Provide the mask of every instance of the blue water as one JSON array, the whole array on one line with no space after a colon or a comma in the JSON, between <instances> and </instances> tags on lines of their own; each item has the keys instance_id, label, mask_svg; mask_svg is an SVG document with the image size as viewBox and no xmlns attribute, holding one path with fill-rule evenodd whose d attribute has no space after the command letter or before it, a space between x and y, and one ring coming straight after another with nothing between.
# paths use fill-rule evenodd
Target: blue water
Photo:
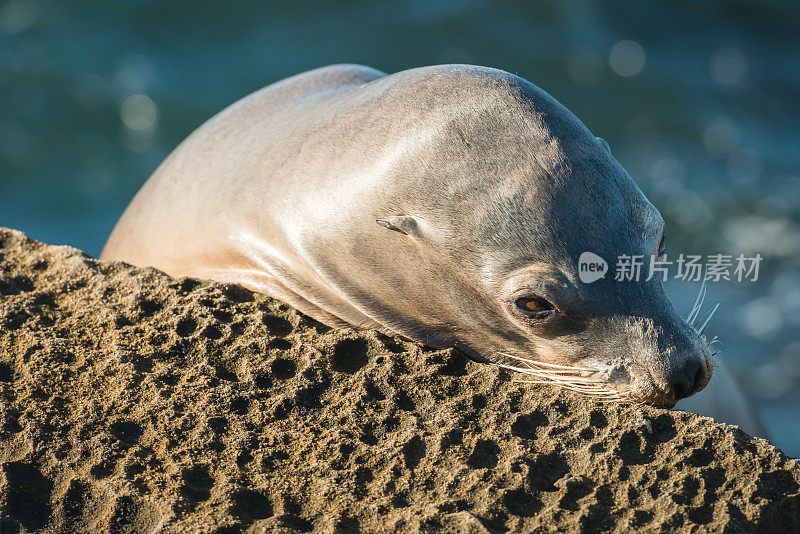
<instances>
[{"instance_id":1,"label":"blue water","mask_svg":"<svg viewBox=\"0 0 800 534\"><path fill-rule=\"evenodd\" d=\"M228 104L266 84L307 69L338 62L361 62L389 72L422 65L453 62L481 64L506 69L537 83L572 110L598 135L602 136L668 221L670 253L759 253L764 257L758 282L712 284L709 298L722 304L710 330L726 342L723 356L753 398L776 443L791 455L800 456L800 264L800 9L795 4L774 1L686 2L611 1L463 2L408 0L385 5L378 2L204 2L11 0L0 4L0 225L17 228L44 242L76 246L96 255L128 200L167 153L193 129ZM688 311L698 286L672 280L667 287L679 308Z\"/></svg>"}]
</instances>

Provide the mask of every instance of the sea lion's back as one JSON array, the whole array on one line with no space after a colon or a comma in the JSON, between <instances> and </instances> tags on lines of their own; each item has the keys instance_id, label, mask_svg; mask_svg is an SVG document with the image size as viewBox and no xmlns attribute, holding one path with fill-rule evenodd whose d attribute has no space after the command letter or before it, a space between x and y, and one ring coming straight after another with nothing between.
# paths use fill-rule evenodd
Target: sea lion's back
<instances>
[{"instance_id":1,"label":"sea lion's back","mask_svg":"<svg viewBox=\"0 0 800 534\"><path fill-rule=\"evenodd\" d=\"M274 159L276 166L280 166L281 158L291 158L292 154L283 154L281 144L291 129L303 129L303 111L295 112L290 110L306 110L311 117L315 113L313 101L323 99L338 88L358 86L384 76L382 71L359 65L334 65L306 72L272 84L234 103L210 119L191 134L169 155L137 193L115 226L101 254L101 259L124 261L135 265L155 267L174 276L196 275L189 264L214 263L209 255L223 256L227 253L218 247L205 246L208 242L224 243L228 232L226 206L235 206L254 170L265 166L265 154ZM287 124L286 115L293 117Z\"/></svg>"}]
</instances>

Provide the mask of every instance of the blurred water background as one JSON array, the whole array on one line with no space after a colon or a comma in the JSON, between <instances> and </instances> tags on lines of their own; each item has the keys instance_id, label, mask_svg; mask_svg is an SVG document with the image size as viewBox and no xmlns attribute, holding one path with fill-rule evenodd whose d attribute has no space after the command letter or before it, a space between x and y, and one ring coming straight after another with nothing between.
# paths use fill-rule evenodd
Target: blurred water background
<instances>
[{"instance_id":1,"label":"blurred water background","mask_svg":"<svg viewBox=\"0 0 800 534\"><path fill-rule=\"evenodd\" d=\"M46 243L73 245L96 255L127 202L169 151L196 127L231 102L271 82L311 68L339 62L363 63L389 72L436 63L472 63L505 69L533 81L575 112L596 135L602 136L668 222L669 253L763 255L758 281L711 283L709 299L722 303L710 330L725 341L723 356L755 402L776 443L792 456L800 455L800 233L800 4L767 0L653 2L649 1L446 1L408 0L385 4L373 1L215 2L9 0L0 4L0 225L17 228ZM688 312L699 285L672 280L667 288L679 310Z\"/></svg>"}]
</instances>

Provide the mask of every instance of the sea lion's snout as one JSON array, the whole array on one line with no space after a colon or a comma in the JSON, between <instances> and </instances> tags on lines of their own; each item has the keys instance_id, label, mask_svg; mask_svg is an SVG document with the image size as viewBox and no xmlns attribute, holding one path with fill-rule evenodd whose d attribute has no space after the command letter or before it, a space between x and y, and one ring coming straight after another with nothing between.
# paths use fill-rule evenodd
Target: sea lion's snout
<instances>
[{"instance_id":1,"label":"sea lion's snout","mask_svg":"<svg viewBox=\"0 0 800 534\"><path fill-rule=\"evenodd\" d=\"M713 372L713 355L710 349L710 342L690 324L677 315L672 309L665 321L648 321L651 326L633 334L642 340L640 356L632 358L640 371L635 378L636 385L632 388L631 396L638 401L660 406L672 407L679 401L701 391L710 382ZM627 327L626 332L630 336L635 331ZM665 304L671 308L664 295Z\"/></svg>"},{"instance_id":2,"label":"sea lion's snout","mask_svg":"<svg viewBox=\"0 0 800 534\"><path fill-rule=\"evenodd\" d=\"M680 400L691 396L702 390L710 381L713 371L713 365L709 356L702 354L694 354L680 366L670 367L660 380L653 376L654 381L658 385L654 392L640 400L659 406L672 407Z\"/></svg>"},{"instance_id":3,"label":"sea lion's snout","mask_svg":"<svg viewBox=\"0 0 800 534\"><path fill-rule=\"evenodd\" d=\"M669 373L668 382L672 396L676 402L682 399L690 396L699 391L709 382L711 373L708 369L708 365L698 357L693 357L675 372Z\"/></svg>"}]
</instances>

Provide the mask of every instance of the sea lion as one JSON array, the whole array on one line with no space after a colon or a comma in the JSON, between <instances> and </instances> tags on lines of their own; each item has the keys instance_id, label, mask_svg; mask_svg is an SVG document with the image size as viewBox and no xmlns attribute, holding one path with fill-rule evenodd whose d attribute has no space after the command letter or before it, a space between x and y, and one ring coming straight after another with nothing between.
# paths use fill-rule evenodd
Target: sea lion
<instances>
[{"instance_id":1,"label":"sea lion","mask_svg":"<svg viewBox=\"0 0 800 534\"><path fill-rule=\"evenodd\" d=\"M231 282L276 297L329 326L376 330L405 337L433 347L454 347L476 359L493 362L589 395L668 406L702 389L711 379L713 364L710 342L674 310L658 277L618 282L610 275L587 284L579 281L578 258L587 251L610 261L622 255L660 255L664 249L664 220L611 153L608 144L595 136L569 111L533 83L503 71L476 66L446 65L413 69L390 75L364 66L340 65L318 69L275 83L231 105L192 133L161 165L134 198L112 232L100 258L156 267L169 274Z\"/></svg>"}]
</instances>

